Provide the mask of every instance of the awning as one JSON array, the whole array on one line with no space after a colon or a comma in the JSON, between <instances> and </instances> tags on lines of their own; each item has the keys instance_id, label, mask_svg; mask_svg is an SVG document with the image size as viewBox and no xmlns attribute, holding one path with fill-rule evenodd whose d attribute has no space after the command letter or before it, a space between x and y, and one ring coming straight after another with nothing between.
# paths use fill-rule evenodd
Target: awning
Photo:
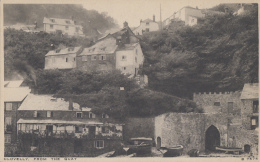
<instances>
[{"instance_id":1,"label":"awning","mask_svg":"<svg viewBox=\"0 0 260 162\"><path fill-rule=\"evenodd\" d=\"M31 120L23 119L19 119L17 123L18 124L58 124L73 125L71 124L76 125L103 125L103 123L94 121L75 121L59 120L54 120L50 119L44 120Z\"/></svg>"}]
</instances>

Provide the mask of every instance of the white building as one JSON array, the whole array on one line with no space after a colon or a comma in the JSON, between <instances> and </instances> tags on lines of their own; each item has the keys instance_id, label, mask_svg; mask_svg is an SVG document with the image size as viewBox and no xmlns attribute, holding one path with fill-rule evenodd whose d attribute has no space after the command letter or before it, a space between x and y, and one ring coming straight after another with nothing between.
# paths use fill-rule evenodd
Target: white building
<instances>
[{"instance_id":1,"label":"white building","mask_svg":"<svg viewBox=\"0 0 260 162\"><path fill-rule=\"evenodd\" d=\"M44 31L48 33L53 33L60 32L64 35L73 36L86 36L83 33L82 26L80 25L76 25L76 21L74 21L70 19L64 19L52 18L48 18L44 17L43 23L44 25Z\"/></svg>"},{"instance_id":2,"label":"white building","mask_svg":"<svg viewBox=\"0 0 260 162\"><path fill-rule=\"evenodd\" d=\"M48 52L45 56L45 69L71 69L76 68L76 55L83 50L82 49L81 47L68 47L70 48L59 49L53 50Z\"/></svg>"},{"instance_id":3,"label":"white building","mask_svg":"<svg viewBox=\"0 0 260 162\"><path fill-rule=\"evenodd\" d=\"M136 36L137 35L141 35L145 32L157 31L161 28L160 27L159 23L155 21L155 16L153 16L153 20L149 19L143 20L144 21L140 20L140 25L136 28L133 30L133 32Z\"/></svg>"}]
</instances>

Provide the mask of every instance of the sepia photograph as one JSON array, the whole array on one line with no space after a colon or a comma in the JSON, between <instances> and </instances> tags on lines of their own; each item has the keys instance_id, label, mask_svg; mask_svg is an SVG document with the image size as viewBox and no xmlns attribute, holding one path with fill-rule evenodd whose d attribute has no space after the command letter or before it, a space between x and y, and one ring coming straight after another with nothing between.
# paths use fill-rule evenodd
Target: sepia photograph
<instances>
[{"instance_id":1,"label":"sepia photograph","mask_svg":"<svg viewBox=\"0 0 260 162\"><path fill-rule=\"evenodd\" d=\"M215 1L169 0L128 0L44 1L11 1L5 0L1 2L2 33L1 74L1 111L2 157L0 161L84 160L90 158L106 160L119 158L132 160L153 158L157 161L162 160L207 160L228 158L237 161L258 161L259 121L259 38L258 1L246 1L240 2L219 0Z\"/></svg>"}]
</instances>

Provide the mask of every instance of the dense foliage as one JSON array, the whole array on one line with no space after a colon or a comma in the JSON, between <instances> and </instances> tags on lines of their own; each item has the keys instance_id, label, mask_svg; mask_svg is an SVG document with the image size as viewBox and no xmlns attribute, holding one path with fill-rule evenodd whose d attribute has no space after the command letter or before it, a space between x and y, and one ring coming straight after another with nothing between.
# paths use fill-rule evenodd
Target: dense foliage
<instances>
[{"instance_id":1,"label":"dense foliage","mask_svg":"<svg viewBox=\"0 0 260 162\"><path fill-rule=\"evenodd\" d=\"M70 47L77 46L87 46L91 45L91 41L86 38L79 38L71 37L73 38L63 37L59 36L61 35L42 33L29 33L12 29L4 29L4 60L5 68L4 73L5 79L15 79L17 74L22 75L22 77L34 77L34 70L40 69L44 68L45 55L51 50L58 48L60 44Z\"/></svg>"},{"instance_id":2,"label":"dense foliage","mask_svg":"<svg viewBox=\"0 0 260 162\"><path fill-rule=\"evenodd\" d=\"M134 79L130 79L127 75L123 75L120 71L104 72L84 72L76 70L69 71L49 70L38 70L36 73L36 83L32 80L25 80L29 85L35 89L37 89L37 93L42 94L55 94L56 97L61 97L67 100L73 99L71 101L78 103L83 107L91 107L95 113L105 113L119 119L123 119L128 116L152 116L161 114L167 112L202 112L202 110L198 108L194 102L176 97L167 94L146 89L139 89L139 87Z\"/></svg>"},{"instance_id":3,"label":"dense foliage","mask_svg":"<svg viewBox=\"0 0 260 162\"><path fill-rule=\"evenodd\" d=\"M168 31L156 32L145 34L142 39L142 47L145 57L143 72L149 76L149 87L155 90L166 92L181 97L191 97L193 92L202 91L225 91L242 90L244 83L252 82L258 82L258 4L249 6L243 15L235 16L231 14L227 14L208 16L197 25L192 27L186 26L179 27L169 26Z\"/></svg>"},{"instance_id":4,"label":"dense foliage","mask_svg":"<svg viewBox=\"0 0 260 162\"><path fill-rule=\"evenodd\" d=\"M94 10L89 10L85 9L82 5L68 4L4 4L4 25L12 25L18 23L26 24L31 26L36 21L39 27L43 28L43 17L59 18L70 19L73 17L77 24L81 24L84 28L83 31L87 36L94 34L96 30L103 32L112 28L117 28L118 26L114 19L105 13L99 13Z\"/></svg>"}]
</instances>

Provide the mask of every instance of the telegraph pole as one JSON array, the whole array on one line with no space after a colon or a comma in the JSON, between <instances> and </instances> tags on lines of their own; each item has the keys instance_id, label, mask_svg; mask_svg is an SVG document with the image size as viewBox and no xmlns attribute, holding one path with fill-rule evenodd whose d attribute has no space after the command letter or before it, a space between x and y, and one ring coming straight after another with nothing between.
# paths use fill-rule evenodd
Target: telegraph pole
<instances>
[{"instance_id":1,"label":"telegraph pole","mask_svg":"<svg viewBox=\"0 0 260 162\"><path fill-rule=\"evenodd\" d=\"M161 3L160 5L160 30L162 30L162 22L161 9Z\"/></svg>"}]
</instances>

